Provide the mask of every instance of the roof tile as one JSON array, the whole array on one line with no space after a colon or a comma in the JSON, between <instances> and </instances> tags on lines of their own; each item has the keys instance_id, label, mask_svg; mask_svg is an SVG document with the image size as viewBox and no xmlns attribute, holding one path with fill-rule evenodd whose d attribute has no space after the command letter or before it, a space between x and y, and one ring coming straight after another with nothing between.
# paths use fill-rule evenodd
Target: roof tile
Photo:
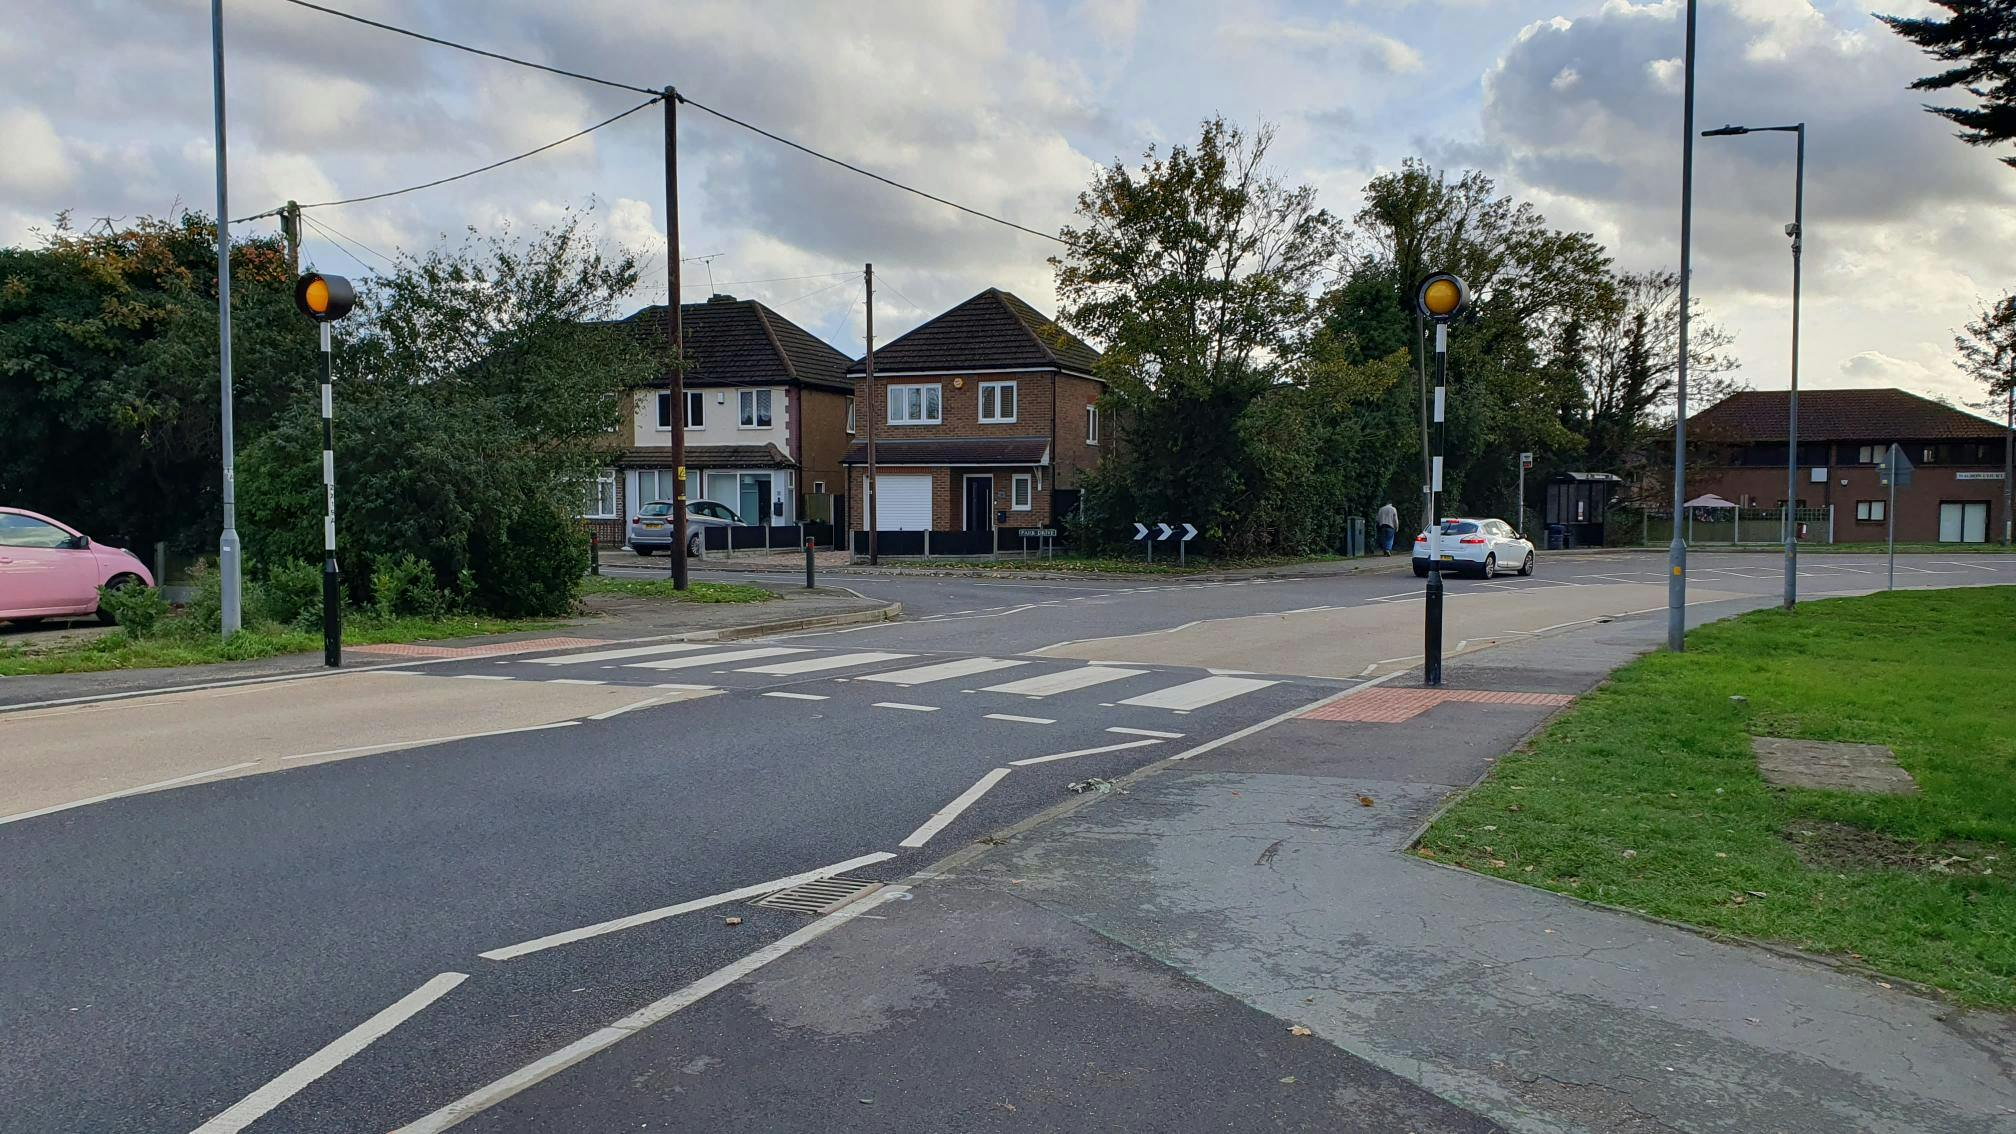
<instances>
[{"instance_id":1,"label":"roof tile","mask_svg":"<svg viewBox=\"0 0 2016 1134\"><path fill-rule=\"evenodd\" d=\"M1849 441L1885 442L1995 439L2003 436L2004 426L1967 412L1900 389L1802 389L1799 398L1799 430L1801 442ZM1789 394L1784 391L1741 391L1688 418L1690 434L1701 440L1742 441L1783 441L1787 433Z\"/></svg>"},{"instance_id":2,"label":"roof tile","mask_svg":"<svg viewBox=\"0 0 2016 1134\"><path fill-rule=\"evenodd\" d=\"M1014 294L991 287L888 343L875 354L878 375L955 370L1060 369L1092 377L1100 353ZM865 373L864 362L858 360L848 369L850 374Z\"/></svg>"}]
</instances>

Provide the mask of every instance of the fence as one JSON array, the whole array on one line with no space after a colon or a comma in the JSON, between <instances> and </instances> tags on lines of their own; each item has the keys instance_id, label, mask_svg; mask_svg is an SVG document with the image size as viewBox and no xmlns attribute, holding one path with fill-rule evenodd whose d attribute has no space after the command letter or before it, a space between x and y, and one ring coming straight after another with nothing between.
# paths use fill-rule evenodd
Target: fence
<instances>
[{"instance_id":1,"label":"fence","mask_svg":"<svg viewBox=\"0 0 2016 1134\"><path fill-rule=\"evenodd\" d=\"M875 548L878 556L940 558L994 556L998 550L1012 550L1019 554L1022 547L1019 530L1003 529L998 532L992 530L978 531L883 531L878 534ZM865 557L869 552L867 531L856 531L851 534L854 557Z\"/></svg>"},{"instance_id":2,"label":"fence","mask_svg":"<svg viewBox=\"0 0 2016 1134\"><path fill-rule=\"evenodd\" d=\"M735 552L801 549L808 537L820 548L834 547L835 532L831 523L806 522L786 525L695 525L694 529L701 534L703 553L720 553L732 557Z\"/></svg>"},{"instance_id":3,"label":"fence","mask_svg":"<svg viewBox=\"0 0 2016 1134\"><path fill-rule=\"evenodd\" d=\"M1697 508L1684 511L1682 535L1689 546L1777 546L1784 542L1785 509L1769 508L1711 509ZM1635 518L1612 511L1605 538L1610 546L1669 546L1673 535L1671 514L1645 513ZM1820 508L1792 509L1793 522L1804 526L1803 542L1822 544L1835 543L1833 504Z\"/></svg>"}]
</instances>

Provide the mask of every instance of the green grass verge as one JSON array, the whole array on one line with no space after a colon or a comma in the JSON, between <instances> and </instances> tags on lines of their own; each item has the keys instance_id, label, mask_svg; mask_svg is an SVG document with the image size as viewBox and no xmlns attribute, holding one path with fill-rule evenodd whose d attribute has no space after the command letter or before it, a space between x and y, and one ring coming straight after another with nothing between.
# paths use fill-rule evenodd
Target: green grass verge
<instances>
[{"instance_id":1,"label":"green grass verge","mask_svg":"<svg viewBox=\"0 0 2016 1134\"><path fill-rule=\"evenodd\" d=\"M613 594L635 597L709 604L757 603L778 598L775 593L760 587L742 584L703 582L693 582L685 592L677 591L669 579L616 578L608 576L590 576L584 581L583 595Z\"/></svg>"},{"instance_id":2,"label":"green grass verge","mask_svg":"<svg viewBox=\"0 0 2016 1134\"><path fill-rule=\"evenodd\" d=\"M1898 555L1983 555L2016 553L2016 548L1998 544L1900 543L1895 546ZM1859 543L1801 543L1798 552L1801 556L1812 554L1888 555L1889 545L1883 542ZM1730 545L1704 544L1690 544L1689 550L1696 553L1750 553L1783 555L1783 543ZM1666 551L1667 543L1614 545L1611 550Z\"/></svg>"},{"instance_id":3,"label":"green grass verge","mask_svg":"<svg viewBox=\"0 0 2016 1134\"><path fill-rule=\"evenodd\" d=\"M320 631L307 632L268 623L250 626L228 639L189 630L170 619L159 634L133 642L117 630L87 639L46 646L0 646L0 676L23 676L198 665L320 651L322 644ZM511 620L472 616L390 619L354 613L346 617L343 638L347 646L448 639L538 629L561 624L556 620Z\"/></svg>"},{"instance_id":4,"label":"green grass verge","mask_svg":"<svg viewBox=\"0 0 2016 1134\"><path fill-rule=\"evenodd\" d=\"M1624 668L1444 814L1423 837L1417 852L1486 873L1701 926L1847 958L1878 971L1945 989L1966 1003L2016 1009L2016 687L2016 586L1884 593L1803 604L1796 613L1760 612L1695 630L1684 654L1654 654ZM1752 734L1889 745L1920 786L1914 797L1767 788L1749 749Z\"/></svg>"}]
</instances>

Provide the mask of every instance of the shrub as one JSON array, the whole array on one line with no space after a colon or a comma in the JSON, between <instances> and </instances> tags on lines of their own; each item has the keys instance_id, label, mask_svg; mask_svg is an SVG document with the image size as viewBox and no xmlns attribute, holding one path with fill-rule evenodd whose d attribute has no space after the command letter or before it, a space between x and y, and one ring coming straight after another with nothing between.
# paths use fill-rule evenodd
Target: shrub
<instances>
[{"instance_id":1,"label":"shrub","mask_svg":"<svg viewBox=\"0 0 2016 1134\"><path fill-rule=\"evenodd\" d=\"M260 591L260 613L263 618L279 625L310 630L320 622L322 605L322 568L318 564L295 560L287 560L269 568Z\"/></svg>"},{"instance_id":2,"label":"shrub","mask_svg":"<svg viewBox=\"0 0 2016 1134\"><path fill-rule=\"evenodd\" d=\"M471 535L471 556L477 605L487 613L509 618L563 615L572 609L588 566L586 533L579 523L566 516L558 507L542 501L527 505L502 533L483 531Z\"/></svg>"},{"instance_id":3,"label":"shrub","mask_svg":"<svg viewBox=\"0 0 2016 1134\"><path fill-rule=\"evenodd\" d=\"M377 614L388 619L410 617L430 618L440 614L451 604L438 586L432 566L410 553L396 557L380 557L372 577L372 595Z\"/></svg>"},{"instance_id":4,"label":"shrub","mask_svg":"<svg viewBox=\"0 0 2016 1134\"><path fill-rule=\"evenodd\" d=\"M216 634L221 632L222 622L221 573L206 560L198 559L189 569L187 578L193 592L178 618L171 622L171 628L181 632Z\"/></svg>"},{"instance_id":5,"label":"shrub","mask_svg":"<svg viewBox=\"0 0 2016 1134\"><path fill-rule=\"evenodd\" d=\"M152 636L169 610L169 605L156 588L133 584L118 587L100 586L99 591L100 609L110 616L123 631L128 640L137 640Z\"/></svg>"}]
</instances>

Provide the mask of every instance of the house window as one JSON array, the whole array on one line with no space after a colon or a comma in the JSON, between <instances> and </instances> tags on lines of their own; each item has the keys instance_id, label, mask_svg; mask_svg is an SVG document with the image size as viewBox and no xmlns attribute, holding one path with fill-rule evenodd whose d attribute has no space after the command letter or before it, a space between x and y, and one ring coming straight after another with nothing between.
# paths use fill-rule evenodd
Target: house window
<instances>
[{"instance_id":1,"label":"house window","mask_svg":"<svg viewBox=\"0 0 2016 1134\"><path fill-rule=\"evenodd\" d=\"M826 485L824 481L816 480L812 482L812 494L817 495L822 495L826 494Z\"/></svg>"},{"instance_id":2,"label":"house window","mask_svg":"<svg viewBox=\"0 0 2016 1134\"><path fill-rule=\"evenodd\" d=\"M591 481L584 478L582 483L583 499L581 517L586 518L614 518L617 514L617 475L615 469L599 469Z\"/></svg>"},{"instance_id":3,"label":"house window","mask_svg":"<svg viewBox=\"0 0 2016 1134\"><path fill-rule=\"evenodd\" d=\"M941 386L935 384L893 385L888 388L888 423L892 425L921 424L937 424L941 422Z\"/></svg>"},{"instance_id":4,"label":"house window","mask_svg":"<svg viewBox=\"0 0 2016 1134\"><path fill-rule=\"evenodd\" d=\"M1017 383L1011 382L981 382L979 394L980 400L979 421L983 423L1014 423L1017 419Z\"/></svg>"},{"instance_id":5,"label":"house window","mask_svg":"<svg viewBox=\"0 0 2016 1134\"><path fill-rule=\"evenodd\" d=\"M689 390L685 392L687 409L683 427L688 430L704 429L704 397L700 391ZM657 429L669 431L670 427L671 394L661 391L656 397L657 405Z\"/></svg>"},{"instance_id":6,"label":"house window","mask_svg":"<svg viewBox=\"0 0 2016 1134\"><path fill-rule=\"evenodd\" d=\"M1086 441L1088 445L1097 445L1099 441L1099 414L1097 405L1086 405Z\"/></svg>"},{"instance_id":7,"label":"house window","mask_svg":"<svg viewBox=\"0 0 2016 1134\"><path fill-rule=\"evenodd\" d=\"M740 390L738 396L740 414L739 423L740 428L770 428L772 424L772 391L768 389Z\"/></svg>"},{"instance_id":8,"label":"house window","mask_svg":"<svg viewBox=\"0 0 2016 1134\"><path fill-rule=\"evenodd\" d=\"M677 479L673 470L646 470L635 472L635 488L631 498L631 508L633 515L643 504L655 501L672 501L676 497Z\"/></svg>"},{"instance_id":9,"label":"house window","mask_svg":"<svg viewBox=\"0 0 2016 1134\"><path fill-rule=\"evenodd\" d=\"M1028 511L1033 509L1033 477L1029 474L1016 474L1012 477L1011 490L1011 508L1016 511Z\"/></svg>"},{"instance_id":10,"label":"house window","mask_svg":"<svg viewBox=\"0 0 2016 1134\"><path fill-rule=\"evenodd\" d=\"M1887 446L1861 446L1858 450L1858 464L1879 464L1884 462L1887 454Z\"/></svg>"},{"instance_id":11,"label":"house window","mask_svg":"<svg viewBox=\"0 0 2016 1134\"><path fill-rule=\"evenodd\" d=\"M851 435L856 433L856 400L853 396L849 396L846 401L846 432Z\"/></svg>"},{"instance_id":12,"label":"house window","mask_svg":"<svg viewBox=\"0 0 2016 1134\"><path fill-rule=\"evenodd\" d=\"M1886 520L1887 500L1871 500L1869 501L1858 501L1856 505L1856 521L1861 522L1881 522Z\"/></svg>"}]
</instances>

